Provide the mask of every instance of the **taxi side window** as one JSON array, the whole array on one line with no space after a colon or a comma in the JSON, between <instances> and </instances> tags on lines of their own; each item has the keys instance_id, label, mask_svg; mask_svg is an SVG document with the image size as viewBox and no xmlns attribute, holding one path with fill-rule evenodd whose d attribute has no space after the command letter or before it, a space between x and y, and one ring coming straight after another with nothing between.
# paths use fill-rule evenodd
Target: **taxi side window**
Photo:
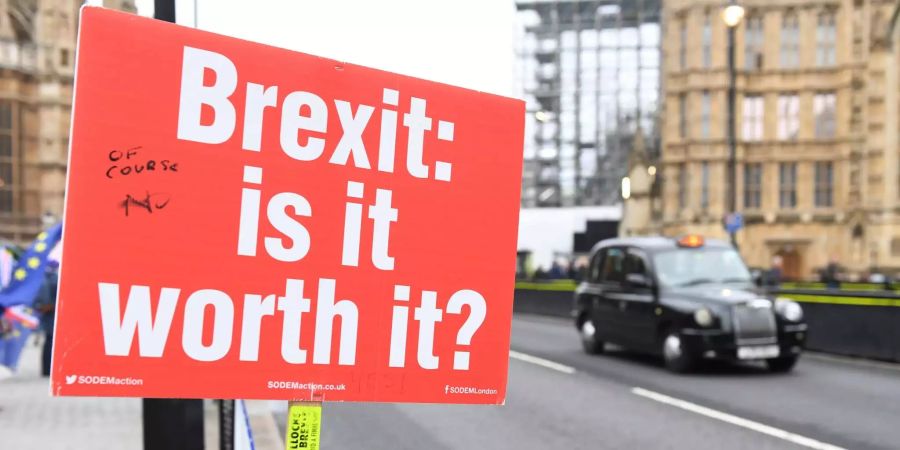
<instances>
[{"instance_id":1,"label":"taxi side window","mask_svg":"<svg viewBox=\"0 0 900 450\"><path fill-rule=\"evenodd\" d=\"M606 250L601 250L596 253L592 259L590 265L589 282L596 282L600 281L601 275L601 271L603 262L603 258L606 253Z\"/></svg>"},{"instance_id":2,"label":"taxi side window","mask_svg":"<svg viewBox=\"0 0 900 450\"><path fill-rule=\"evenodd\" d=\"M646 264L642 255L638 252L633 250L629 250L625 258L625 269L626 273L630 274L634 273L635 274L647 275Z\"/></svg>"},{"instance_id":3,"label":"taxi side window","mask_svg":"<svg viewBox=\"0 0 900 450\"><path fill-rule=\"evenodd\" d=\"M625 272L624 268L625 252L620 248L610 248L606 250L603 262L599 281L604 282L620 283L624 281Z\"/></svg>"}]
</instances>

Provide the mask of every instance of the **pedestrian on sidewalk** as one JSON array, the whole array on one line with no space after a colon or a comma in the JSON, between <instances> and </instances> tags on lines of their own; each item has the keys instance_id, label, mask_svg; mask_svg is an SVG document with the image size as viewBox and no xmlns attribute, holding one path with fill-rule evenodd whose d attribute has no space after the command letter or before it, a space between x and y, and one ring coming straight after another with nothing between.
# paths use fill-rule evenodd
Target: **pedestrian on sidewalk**
<instances>
[{"instance_id":1,"label":"pedestrian on sidewalk","mask_svg":"<svg viewBox=\"0 0 900 450\"><path fill-rule=\"evenodd\" d=\"M51 259L47 263L47 269L45 277L45 281L35 301L35 308L40 314L40 326L44 334L45 338L43 342L41 365L42 375L46 377L50 376L54 326L55 322L55 315L58 284L58 270L59 262Z\"/></svg>"},{"instance_id":2,"label":"pedestrian on sidewalk","mask_svg":"<svg viewBox=\"0 0 900 450\"><path fill-rule=\"evenodd\" d=\"M13 307L9 307L5 309L2 320L6 322L6 331L3 336L0 336L0 365L4 366L9 372L15 373L17 368L22 351L26 344L28 338L34 329L38 327L39 321L35 312L31 307L18 305Z\"/></svg>"},{"instance_id":3,"label":"pedestrian on sidewalk","mask_svg":"<svg viewBox=\"0 0 900 450\"><path fill-rule=\"evenodd\" d=\"M0 362L4 359L5 354L4 339L6 335L12 332L12 323L5 318L5 309L7 309L0 304ZM0 363L0 381L1 381L12 376L12 371L4 365Z\"/></svg>"},{"instance_id":4,"label":"pedestrian on sidewalk","mask_svg":"<svg viewBox=\"0 0 900 450\"><path fill-rule=\"evenodd\" d=\"M840 279L842 270L839 264L837 255L835 255L831 257L829 262L823 270L821 276L821 281L825 284L828 289L840 289L841 280Z\"/></svg>"},{"instance_id":5,"label":"pedestrian on sidewalk","mask_svg":"<svg viewBox=\"0 0 900 450\"><path fill-rule=\"evenodd\" d=\"M26 340L33 330L38 328L40 321L38 312L34 310L34 303L41 290L46 288L46 276L48 257L50 253L54 253L61 238L62 223L59 223L40 233L26 251L20 255L13 268L11 282L0 290L0 304L4 309L3 316L9 324L9 330L0 340L0 363L14 372Z\"/></svg>"},{"instance_id":6,"label":"pedestrian on sidewalk","mask_svg":"<svg viewBox=\"0 0 900 450\"><path fill-rule=\"evenodd\" d=\"M765 274L763 280L763 286L770 288L779 288L782 282L783 272L782 274L783 266L783 258L779 255L775 255L772 259L771 267Z\"/></svg>"}]
</instances>

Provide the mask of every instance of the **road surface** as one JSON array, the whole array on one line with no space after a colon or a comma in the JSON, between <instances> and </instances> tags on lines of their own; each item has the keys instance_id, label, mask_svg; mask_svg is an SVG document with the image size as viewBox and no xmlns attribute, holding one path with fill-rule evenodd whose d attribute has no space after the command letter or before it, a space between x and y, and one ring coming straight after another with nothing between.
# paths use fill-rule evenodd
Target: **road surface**
<instances>
[{"instance_id":1,"label":"road surface","mask_svg":"<svg viewBox=\"0 0 900 450\"><path fill-rule=\"evenodd\" d=\"M790 375L772 375L760 366L713 364L692 375L673 375L663 369L659 360L618 350L597 357L582 353L575 330L567 320L517 315L513 322L509 384L505 407L397 404L326 404L323 413L323 448L328 449L649 449L900 449L900 366L812 355L805 356ZM273 403L279 425L284 427L283 403Z\"/></svg>"}]
</instances>

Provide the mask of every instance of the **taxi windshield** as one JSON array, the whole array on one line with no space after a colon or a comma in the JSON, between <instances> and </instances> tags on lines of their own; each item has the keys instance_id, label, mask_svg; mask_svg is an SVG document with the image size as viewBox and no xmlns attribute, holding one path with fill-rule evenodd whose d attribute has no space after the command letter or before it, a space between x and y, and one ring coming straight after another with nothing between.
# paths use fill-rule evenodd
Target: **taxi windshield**
<instances>
[{"instance_id":1,"label":"taxi windshield","mask_svg":"<svg viewBox=\"0 0 900 450\"><path fill-rule=\"evenodd\" d=\"M659 281L663 286L678 287L689 286L710 283L751 283L751 274L735 250L728 248L680 248L675 250L667 251L655 254L653 258L656 274Z\"/></svg>"}]
</instances>

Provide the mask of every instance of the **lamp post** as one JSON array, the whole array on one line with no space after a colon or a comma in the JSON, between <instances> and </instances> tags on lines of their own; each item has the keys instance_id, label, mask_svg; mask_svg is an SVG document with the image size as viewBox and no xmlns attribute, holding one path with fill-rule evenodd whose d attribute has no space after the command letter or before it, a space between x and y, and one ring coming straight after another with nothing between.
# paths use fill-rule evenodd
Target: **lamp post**
<instances>
[{"instance_id":1,"label":"lamp post","mask_svg":"<svg viewBox=\"0 0 900 450\"><path fill-rule=\"evenodd\" d=\"M733 1L722 10L722 18L727 28L727 57L728 79L727 104L727 139L728 147L727 178L727 206L726 219L737 212L736 160L736 123L735 115L736 93L735 34L735 30L742 20L745 12L742 6L735 4ZM728 227L731 244L736 248L736 230L732 227Z\"/></svg>"}]
</instances>

